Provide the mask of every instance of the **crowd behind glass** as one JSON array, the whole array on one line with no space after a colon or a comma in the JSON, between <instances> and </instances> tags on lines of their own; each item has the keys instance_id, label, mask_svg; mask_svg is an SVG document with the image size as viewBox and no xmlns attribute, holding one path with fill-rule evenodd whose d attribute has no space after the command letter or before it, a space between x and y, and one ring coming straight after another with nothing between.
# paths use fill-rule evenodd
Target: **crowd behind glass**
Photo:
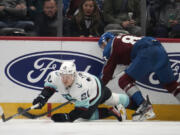
<instances>
[{"instance_id":1,"label":"crowd behind glass","mask_svg":"<svg viewBox=\"0 0 180 135\"><path fill-rule=\"evenodd\" d=\"M0 36L43 36L54 37L58 36L71 37L99 37L103 33L108 31L116 34L120 33L124 33L129 34L140 36L152 36L160 38L180 38L180 0L146 0L145 4L141 4L142 0L0 0ZM143 34L143 28L146 31ZM144 21L140 21L143 19Z\"/></svg>"}]
</instances>

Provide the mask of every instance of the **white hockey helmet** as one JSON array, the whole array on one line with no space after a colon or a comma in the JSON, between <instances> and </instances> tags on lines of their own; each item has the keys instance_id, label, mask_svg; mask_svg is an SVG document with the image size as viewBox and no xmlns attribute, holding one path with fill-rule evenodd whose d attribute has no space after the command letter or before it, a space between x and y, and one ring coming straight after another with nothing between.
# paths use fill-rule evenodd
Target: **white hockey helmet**
<instances>
[{"instance_id":1,"label":"white hockey helmet","mask_svg":"<svg viewBox=\"0 0 180 135\"><path fill-rule=\"evenodd\" d=\"M72 61L64 61L61 65L60 69L60 73L63 74L75 74L76 72L76 66L74 62Z\"/></svg>"}]
</instances>

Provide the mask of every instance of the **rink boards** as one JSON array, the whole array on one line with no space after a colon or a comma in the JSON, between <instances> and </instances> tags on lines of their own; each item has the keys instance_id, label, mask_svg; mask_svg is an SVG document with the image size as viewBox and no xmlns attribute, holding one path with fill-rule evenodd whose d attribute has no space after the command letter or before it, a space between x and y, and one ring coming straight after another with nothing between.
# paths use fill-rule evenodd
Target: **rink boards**
<instances>
[{"instance_id":1,"label":"rink boards","mask_svg":"<svg viewBox=\"0 0 180 135\"><path fill-rule=\"evenodd\" d=\"M173 105L157 104L153 104L154 111L156 114L156 118L152 119L153 120L170 121L180 121L180 105ZM6 114L6 117L13 115L16 113L17 113L17 109L18 107L27 108L31 106L33 104L29 103L1 103L0 105L1 105L3 109L5 114ZM48 103L40 110L32 110L28 112L31 112L33 114L41 114L48 111L53 108L59 105L59 103ZM49 117L53 114L56 113L67 113L71 111L74 107L73 105L68 105L64 107L63 107L60 109L49 114L44 117L40 117L43 119L46 117ZM132 119L131 115L135 112L127 109L127 119L130 120ZM21 118L25 118L26 120L26 117L22 116L18 116L17 119ZM103 105L98 106L101 107L107 107L109 106ZM115 119L114 117L110 117L107 119Z\"/></svg>"},{"instance_id":2,"label":"rink boards","mask_svg":"<svg viewBox=\"0 0 180 135\"><path fill-rule=\"evenodd\" d=\"M165 105L159 104L161 105L154 104L153 107L156 114L156 118L152 119L153 120L171 121L180 121L180 105ZM6 115L6 117L13 115L16 113L17 113L17 108L20 107L27 108L31 106L31 103L2 103L0 104L3 108L4 112ZM54 104L48 103L40 110L31 110L30 112L33 114L41 114L48 111L49 110L60 104L58 103L52 103ZM64 107L53 112L46 116L49 117L55 113L67 113L73 109L75 107L72 105L68 105ZM131 116L134 112L135 111L127 110L127 119L130 120L131 120L132 117ZM25 118L26 117L20 116L17 117L17 119L21 118ZM102 105L98 107L107 107L109 106ZM114 119L114 117L110 117L107 119ZM43 120L46 117L42 117Z\"/></svg>"},{"instance_id":3,"label":"rink boards","mask_svg":"<svg viewBox=\"0 0 180 135\"><path fill-rule=\"evenodd\" d=\"M0 37L0 55L1 59L0 66L0 74L1 78L0 83L1 90L0 91L0 104L3 108L7 116L16 113L18 107L29 107L34 98L38 95L43 87L44 81L46 78L48 73L54 70L58 70L63 60L68 60L73 59L75 62L79 71L86 71L95 75L98 76L102 68L103 64L102 53L100 49L97 44L98 38L37 38L29 37L31 38L7 37ZM147 76L137 83L143 94L145 96L148 94L152 103L157 116L155 120L176 120L180 121L180 105L178 101L170 94L165 90L160 87L155 75L152 73ZM179 74L180 72L180 40L170 39L168 40L164 39L160 39L162 42L168 53L169 59L170 57L171 66L178 81L180 80ZM55 95L48 101L50 103L41 110L32 110L31 112L35 113L39 113L44 112L53 107L57 105L57 103L66 101L63 98ZM121 69L117 69L114 75L114 79L107 85L113 92L122 93L124 92L118 87L117 80ZM71 104L59 110L61 113L62 111L67 112L74 108ZM132 111L128 110L128 119L132 119L131 118Z\"/></svg>"}]
</instances>

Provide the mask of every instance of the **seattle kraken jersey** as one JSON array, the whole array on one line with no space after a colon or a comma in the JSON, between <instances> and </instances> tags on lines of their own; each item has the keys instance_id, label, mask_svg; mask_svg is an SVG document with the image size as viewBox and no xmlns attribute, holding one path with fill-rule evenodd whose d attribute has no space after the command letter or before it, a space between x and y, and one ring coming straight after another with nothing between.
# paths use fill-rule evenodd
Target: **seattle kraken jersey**
<instances>
[{"instance_id":1,"label":"seattle kraken jersey","mask_svg":"<svg viewBox=\"0 0 180 135\"><path fill-rule=\"evenodd\" d=\"M87 108L90 106L94 105L101 95L101 86L99 80L95 76L90 74L86 72L77 72L76 75L75 80L71 87L67 88L65 88L65 87L61 80L61 76L58 70L56 71L54 71L49 74L48 77L47 81L45 83L44 87L49 87L54 88L57 92L57 94L59 94L63 96L64 98L68 100L75 99L75 106L78 107L83 107Z\"/></svg>"}]
</instances>

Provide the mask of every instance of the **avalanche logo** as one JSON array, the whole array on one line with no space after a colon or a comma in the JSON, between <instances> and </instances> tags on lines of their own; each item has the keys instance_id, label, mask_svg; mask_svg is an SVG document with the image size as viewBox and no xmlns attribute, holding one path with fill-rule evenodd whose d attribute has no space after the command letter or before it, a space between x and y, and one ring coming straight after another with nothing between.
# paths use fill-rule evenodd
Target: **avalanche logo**
<instances>
[{"instance_id":1,"label":"avalanche logo","mask_svg":"<svg viewBox=\"0 0 180 135\"><path fill-rule=\"evenodd\" d=\"M140 86L146 88L146 89L155 91L167 93L168 91L162 88L159 81L158 81L157 77L155 73L152 73L146 76L141 80L139 82L135 82ZM180 81L180 53L168 53L169 59L170 59L171 67L175 76L176 79L179 83Z\"/></svg>"},{"instance_id":2,"label":"avalanche logo","mask_svg":"<svg viewBox=\"0 0 180 135\"><path fill-rule=\"evenodd\" d=\"M39 52L25 55L17 58L8 63L6 67L5 68L5 73L8 78L9 79L13 82L21 86L32 89L36 90L40 90L43 88L44 82L47 78L46 78L49 73L50 72L59 69L61 64L63 60L72 60L75 62L78 71L86 71L97 76L98 76L102 69L103 65L103 60L94 56L86 54L74 52L64 51L46 51L44 52Z\"/></svg>"}]
</instances>

